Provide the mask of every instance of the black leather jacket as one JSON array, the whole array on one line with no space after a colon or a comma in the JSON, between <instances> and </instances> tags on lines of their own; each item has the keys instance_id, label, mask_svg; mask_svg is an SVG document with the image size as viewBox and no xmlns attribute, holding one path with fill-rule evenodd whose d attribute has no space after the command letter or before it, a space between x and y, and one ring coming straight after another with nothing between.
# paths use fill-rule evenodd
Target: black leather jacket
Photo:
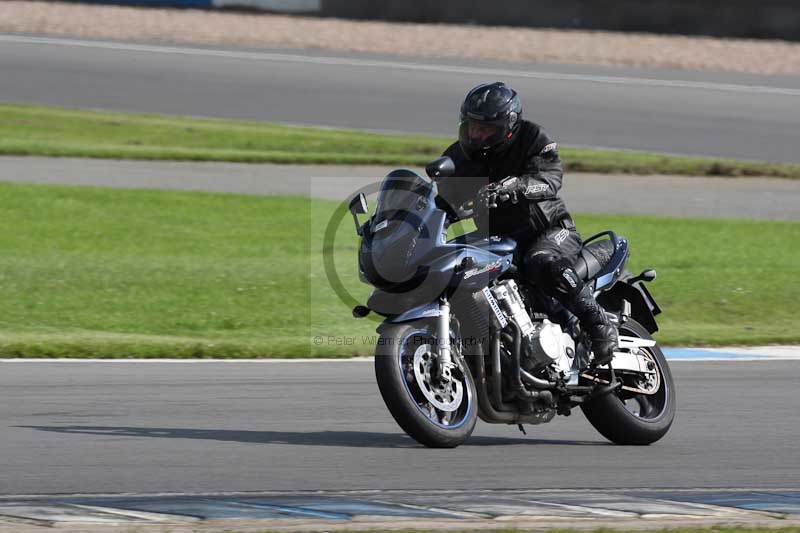
<instances>
[{"instance_id":1,"label":"black leather jacket","mask_svg":"<svg viewBox=\"0 0 800 533\"><path fill-rule=\"evenodd\" d=\"M518 204L506 203L491 211L491 217L476 215L476 224L479 229L494 235L509 235L519 239L534 239L544 231L568 221L571 225L570 216L563 201L558 195L562 184L563 166L558 154L557 145L542 130L540 126L532 122L523 120L514 143L497 161L477 161L467 159L456 141L442 154L453 159L456 170L454 175L438 181L437 205L446 210L451 221L459 219L454 209L470 200L474 200L480 188L489 183L499 181L509 176L516 176L522 181L523 194Z\"/></svg>"}]
</instances>

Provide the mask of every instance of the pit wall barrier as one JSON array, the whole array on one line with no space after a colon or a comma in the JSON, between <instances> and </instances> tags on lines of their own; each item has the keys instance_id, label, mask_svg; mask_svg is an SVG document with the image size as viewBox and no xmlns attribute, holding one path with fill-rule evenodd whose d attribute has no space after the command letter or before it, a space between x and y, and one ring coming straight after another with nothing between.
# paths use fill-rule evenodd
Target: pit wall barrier
<instances>
[{"instance_id":1,"label":"pit wall barrier","mask_svg":"<svg viewBox=\"0 0 800 533\"><path fill-rule=\"evenodd\" d=\"M258 10L272 12L321 14L322 8L322 0L61 0L67 2L134 6L157 7L198 8L204 9L223 8Z\"/></svg>"},{"instance_id":2,"label":"pit wall barrier","mask_svg":"<svg viewBox=\"0 0 800 533\"><path fill-rule=\"evenodd\" d=\"M800 0L506 0L342 0L64 0L106 4L195 8L233 8L353 19L466 24L597 30L779 39L800 41Z\"/></svg>"}]
</instances>

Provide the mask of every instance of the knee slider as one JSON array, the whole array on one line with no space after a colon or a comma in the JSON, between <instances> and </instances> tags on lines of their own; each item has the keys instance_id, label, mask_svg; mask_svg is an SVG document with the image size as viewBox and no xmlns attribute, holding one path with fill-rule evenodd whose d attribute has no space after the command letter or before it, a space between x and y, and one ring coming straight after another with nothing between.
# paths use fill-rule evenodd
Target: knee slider
<instances>
[{"instance_id":1,"label":"knee slider","mask_svg":"<svg viewBox=\"0 0 800 533\"><path fill-rule=\"evenodd\" d=\"M572 267L572 262L567 259L545 251L537 251L526 258L526 268L529 279L551 296L558 298L576 295L583 289L584 283Z\"/></svg>"},{"instance_id":2,"label":"knee slider","mask_svg":"<svg viewBox=\"0 0 800 533\"><path fill-rule=\"evenodd\" d=\"M525 273L527 278L534 283L538 285L548 285L552 283L552 277L553 267L558 259L553 254L543 250L533 251L526 256L524 261Z\"/></svg>"}]
</instances>

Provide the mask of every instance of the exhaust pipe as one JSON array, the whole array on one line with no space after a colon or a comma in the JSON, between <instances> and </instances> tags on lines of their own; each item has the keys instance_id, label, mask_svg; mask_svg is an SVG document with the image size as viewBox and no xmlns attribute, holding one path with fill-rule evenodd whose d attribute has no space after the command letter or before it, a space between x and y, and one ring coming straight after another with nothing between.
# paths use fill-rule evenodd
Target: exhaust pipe
<instances>
[{"instance_id":1,"label":"exhaust pipe","mask_svg":"<svg viewBox=\"0 0 800 533\"><path fill-rule=\"evenodd\" d=\"M518 397L525 400L539 400L552 403L553 397L551 392L546 390L540 391L531 391L526 388L522 380L523 372L534 384L538 384L541 388L548 388L554 386L546 381L535 377L524 371L521 367L521 329L515 319L511 318L508 323L513 326L514 333L513 350L513 366L514 376L513 386Z\"/></svg>"},{"instance_id":2,"label":"exhaust pipe","mask_svg":"<svg viewBox=\"0 0 800 533\"><path fill-rule=\"evenodd\" d=\"M498 411L512 412L517 411L516 407L508 404L504 403L502 396L502 370L500 356L501 339L499 333L492 336L491 352L492 350L493 386L493 396L494 400L493 405Z\"/></svg>"},{"instance_id":3,"label":"exhaust pipe","mask_svg":"<svg viewBox=\"0 0 800 533\"><path fill-rule=\"evenodd\" d=\"M475 356L476 360L477 384L477 392L479 400L479 416L485 421L490 422L496 422L512 424L517 424L521 422L521 418L520 413L515 410L514 412L498 411L493 406L488 393L486 385L485 362L484 358L483 347L479 347ZM498 348L497 353L499 357L499 338L498 341ZM494 339L492 343L494 347ZM495 389L499 392L499 388Z\"/></svg>"}]
</instances>

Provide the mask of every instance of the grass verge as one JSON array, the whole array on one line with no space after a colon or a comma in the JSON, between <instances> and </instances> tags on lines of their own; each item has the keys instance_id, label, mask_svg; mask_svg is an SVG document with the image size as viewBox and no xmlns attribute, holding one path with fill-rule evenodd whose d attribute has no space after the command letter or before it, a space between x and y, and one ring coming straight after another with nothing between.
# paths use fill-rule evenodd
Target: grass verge
<instances>
[{"instance_id":1,"label":"grass verge","mask_svg":"<svg viewBox=\"0 0 800 533\"><path fill-rule=\"evenodd\" d=\"M245 162L249 163L423 165L441 154L450 141L442 138L402 135L384 135L355 131L294 127L256 122L115 113L31 106L0 104L0 155L15 155L160 160ZM766 176L788 178L800 178L800 165L771 164L731 160L663 155L633 152L562 148L561 152L567 171L643 174L670 174L704 176Z\"/></svg>"},{"instance_id":2,"label":"grass verge","mask_svg":"<svg viewBox=\"0 0 800 533\"><path fill-rule=\"evenodd\" d=\"M352 319L348 307L338 300L329 284L322 265L323 234L337 203L309 199L31 185L0 184L0 357L293 357L370 355L375 347L374 321ZM800 224L747 221L687 220L646 217L578 216L576 222L585 236L610 227L631 239L633 269L656 267L660 278L649 286L665 312L660 318L660 342L674 345L800 343L800 288L794 279L800 259L800 248L785 245L800 239ZM343 285L362 302L370 290L356 280L355 263L357 241L349 219L343 219L331 248Z\"/></svg>"}]
</instances>

